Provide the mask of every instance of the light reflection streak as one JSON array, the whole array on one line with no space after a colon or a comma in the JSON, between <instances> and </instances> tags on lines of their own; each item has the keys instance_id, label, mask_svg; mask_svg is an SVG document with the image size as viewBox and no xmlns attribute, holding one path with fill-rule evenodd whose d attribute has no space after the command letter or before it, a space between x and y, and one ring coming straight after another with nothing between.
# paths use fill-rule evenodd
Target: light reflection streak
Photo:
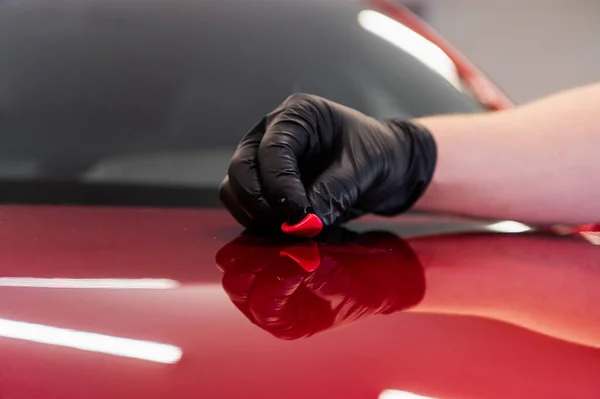
<instances>
[{"instance_id":1,"label":"light reflection streak","mask_svg":"<svg viewBox=\"0 0 600 399\"><path fill-rule=\"evenodd\" d=\"M358 18L359 23L363 28L372 33L393 44L404 51L412 55L428 67L443 77L458 90L462 91L462 84L456 66L450 57L441 49L435 44L430 41L419 34L393 19L373 10L364 10L359 13Z\"/></svg>"},{"instance_id":2,"label":"light reflection streak","mask_svg":"<svg viewBox=\"0 0 600 399\"><path fill-rule=\"evenodd\" d=\"M594 245L600 245L600 232L580 232L581 236L583 237L589 242Z\"/></svg>"},{"instance_id":3,"label":"light reflection streak","mask_svg":"<svg viewBox=\"0 0 600 399\"><path fill-rule=\"evenodd\" d=\"M182 358L182 350L175 346L155 342L124 338L88 332L60 328L43 325L4 319L0 319L0 337L22 340L45 344L72 348L84 351L94 352L167 364L177 363Z\"/></svg>"},{"instance_id":4,"label":"light reflection streak","mask_svg":"<svg viewBox=\"0 0 600 399\"><path fill-rule=\"evenodd\" d=\"M389 389L381 392L378 399L435 399L433 398L414 394L409 392L391 389Z\"/></svg>"},{"instance_id":5,"label":"light reflection streak","mask_svg":"<svg viewBox=\"0 0 600 399\"><path fill-rule=\"evenodd\" d=\"M486 226L487 230L504 233L519 233L526 232L532 230L531 227L519 222L513 221L503 221L495 223Z\"/></svg>"},{"instance_id":6,"label":"light reflection streak","mask_svg":"<svg viewBox=\"0 0 600 399\"><path fill-rule=\"evenodd\" d=\"M40 278L18 277L4 277L0 279L0 287L48 288L88 289L138 289L159 290L179 288L180 284L177 281L169 279L155 279L151 278L137 279L102 279L104 278L92 279L60 278Z\"/></svg>"}]
</instances>

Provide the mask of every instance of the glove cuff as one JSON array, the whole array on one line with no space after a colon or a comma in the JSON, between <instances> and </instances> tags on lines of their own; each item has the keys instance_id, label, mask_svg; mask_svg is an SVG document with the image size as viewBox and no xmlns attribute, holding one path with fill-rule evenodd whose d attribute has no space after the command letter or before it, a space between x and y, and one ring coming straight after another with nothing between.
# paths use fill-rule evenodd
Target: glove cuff
<instances>
[{"instance_id":1,"label":"glove cuff","mask_svg":"<svg viewBox=\"0 0 600 399\"><path fill-rule=\"evenodd\" d=\"M428 129L421 125L405 119L390 119L385 121L392 130L401 137L402 140L408 142L410 147L409 158L405 175L405 179L403 183L402 192L406 193L405 200L392 209L386 210L385 215L395 215L406 211L412 207L420 198L425 192L432 180L437 161L437 146L433 136Z\"/></svg>"}]
</instances>

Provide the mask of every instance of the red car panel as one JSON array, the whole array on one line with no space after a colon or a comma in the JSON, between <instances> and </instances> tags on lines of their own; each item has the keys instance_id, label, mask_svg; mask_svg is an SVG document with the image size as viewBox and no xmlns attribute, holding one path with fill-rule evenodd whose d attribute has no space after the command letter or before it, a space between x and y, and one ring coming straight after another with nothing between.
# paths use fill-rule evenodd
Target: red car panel
<instances>
[{"instance_id":1,"label":"red car panel","mask_svg":"<svg viewBox=\"0 0 600 399\"><path fill-rule=\"evenodd\" d=\"M3 257L0 284L0 393L6 398L125 397L323 397L376 398L389 389L440 398L591 398L600 395L600 314L599 310L600 248L578 238L536 234L482 234L483 224L410 215L385 221L368 218L351 226L355 230L413 231L402 239L390 233L352 236L342 244L335 240L309 245L254 238L249 246L236 224L223 210L202 210L3 206L0 210L0 247ZM307 273L281 252L282 248L320 263L314 274ZM299 279L318 296L298 296L289 290ZM481 233L434 235L449 228ZM319 285L316 273L325 273L334 286ZM389 281L409 281L400 294ZM244 301L252 304L255 318L249 320ZM397 296L411 309L399 312ZM286 333L301 330L303 339ZM421 230L421 237L405 238Z\"/></svg>"}]
</instances>

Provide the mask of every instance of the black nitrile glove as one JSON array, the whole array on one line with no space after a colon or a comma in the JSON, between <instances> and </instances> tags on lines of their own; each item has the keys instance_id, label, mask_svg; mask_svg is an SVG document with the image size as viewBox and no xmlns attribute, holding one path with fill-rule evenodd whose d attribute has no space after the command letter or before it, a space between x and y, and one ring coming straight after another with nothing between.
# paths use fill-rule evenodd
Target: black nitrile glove
<instances>
[{"instance_id":1,"label":"black nitrile glove","mask_svg":"<svg viewBox=\"0 0 600 399\"><path fill-rule=\"evenodd\" d=\"M405 120L376 120L352 109L313 95L295 94L286 99L277 109L263 118L241 141L231 161L227 175L220 188L220 200L243 226L254 228L278 229L282 222L294 224L301 220L306 213L315 213L327 227L370 212L385 215L397 214L410 208L423 193L431 180L436 162L436 146L432 136L425 128Z\"/></svg>"}]
</instances>

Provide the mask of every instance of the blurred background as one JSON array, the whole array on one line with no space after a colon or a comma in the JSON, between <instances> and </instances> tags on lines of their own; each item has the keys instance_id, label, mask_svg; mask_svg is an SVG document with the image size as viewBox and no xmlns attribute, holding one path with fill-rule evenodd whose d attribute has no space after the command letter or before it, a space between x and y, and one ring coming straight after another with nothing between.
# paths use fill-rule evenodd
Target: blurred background
<instances>
[{"instance_id":1,"label":"blurred background","mask_svg":"<svg viewBox=\"0 0 600 399\"><path fill-rule=\"evenodd\" d=\"M496 82L518 104L564 89L600 80L600 45L600 1L594 0L397 0L414 10L446 38L461 50Z\"/></svg>"},{"instance_id":2,"label":"blurred background","mask_svg":"<svg viewBox=\"0 0 600 399\"><path fill-rule=\"evenodd\" d=\"M293 92L305 92L323 96L377 118L413 118L439 114L485 112L510 106L500 91L445 44L451 42L518 104L564 89L600 80L600 0L129 0L0 0L0 202L115 204L187 206L218 203L216 192L239 140L262 117ZM440 33L444 40L431 32L395 1L408 7Z\"/></svg>"}]
</instances>

